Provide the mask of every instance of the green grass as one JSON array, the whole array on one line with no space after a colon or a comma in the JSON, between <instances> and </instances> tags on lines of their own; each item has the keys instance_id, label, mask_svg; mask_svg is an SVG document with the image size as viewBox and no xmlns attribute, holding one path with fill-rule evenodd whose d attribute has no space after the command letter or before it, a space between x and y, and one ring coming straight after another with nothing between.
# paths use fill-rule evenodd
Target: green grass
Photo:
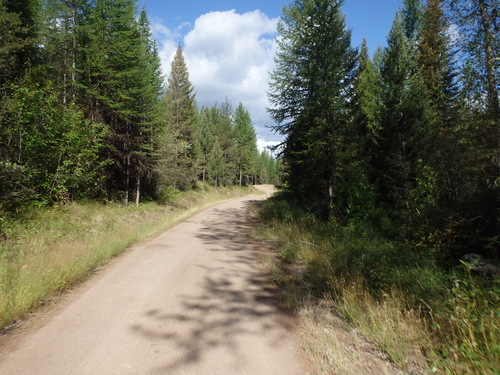
<instances>
[{"instance_id":1,"label":"green grass","mask_svg":"<svg viewBox=\"0 0 500 375\"><path fill-rule=\"evenodd\" d=\"M176 223L213 204L233 197L256 193L252 188L233 188L219 189L205 188L171 196L169 205L159 205L155 203L145 203L138 206L125 206L113 203L106 205L94 202L75 202L68 205L45 209L30 210L3 221L4 238L0 243L0 329L4 329L48 301L55 295L88 277L94 270L122 252L132 245L151 237Z\"/></svg>"},{"instance_id":2,"label":"green grass","mask_svg":"<svg viewBox=\"0 0 500 375\"><path fill-rule=\"evenodd\" d=\"M462 267L451 271L441 269L430 255L403 241L385 238L365 224L342 226L332 222L321 222L287 201L285 196L278 195L262 204L257 213L261 223L257 233L271 243L276 250L273 267L273 280L283 292L285 303L299 311L310 311L325 305L324 300L333 300L333 309L388 356L389 360L406 373L429 372L447 374L500 374L500 280L470 274ZM334 337L311 344L326 347L309 349L310 353L333 352ZM334 373L343 367L342 373L356 373L352 369L348 371L337 362L321 373ZM327 332L329 327L323 327L320 332ZM319 356L315 361L324 362Z\"/></svg>"}]
</instances>

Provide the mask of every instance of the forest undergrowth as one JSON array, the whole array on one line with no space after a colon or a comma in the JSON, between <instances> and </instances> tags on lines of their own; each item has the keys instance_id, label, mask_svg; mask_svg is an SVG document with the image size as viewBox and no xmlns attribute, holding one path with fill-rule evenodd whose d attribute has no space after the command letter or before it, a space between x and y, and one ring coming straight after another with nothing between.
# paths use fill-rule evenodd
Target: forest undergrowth
<instances>
[{"instance_id":1,"label":"forest undergrowth","mask_svg":"<svg viewBox=\"0 0 500 375\"><path fill-rule=\"evenodd\" d=\"M283 292L285 303L305 317L308 334L306 349L314 357L317 373L357 373L351 365L345 366L345 356L329 356L324 353L338 353L336 331L331 329L332 320L338 315L352 329L359 330L365 338L376 345L398 369L405 373L474 374L500 374L500 279L473 273L465 264L458 261L455 267L444 269L429 255L424 255L404 240L388 239L363 222L344 226L334 222L318 221L313 215L294 205L279 194L261 204L257 211L260 223L257 234L272 244L276 256L268 258L273 281Z\"/></svg>"},{"instance_id":2,"label":"forest undergrowth","mask_svg":"<svg viewBox=\"0 0 500 375\"><path fill-rule=\"evenodd\" d=\"M170 191L170 195L164 205L152 202L126 206L118 202L105 204L93 201L74 202L49 208L27 209L2 217L2 230L0 242L0 332L15 327L19 321L63 291L88 278L94 271L131 246L152 236L203 209L220 201L257 192L252 188L244 188L230 187L217 189L198 183L198 189L181 192Z\"/></svg>"}]
</instances>

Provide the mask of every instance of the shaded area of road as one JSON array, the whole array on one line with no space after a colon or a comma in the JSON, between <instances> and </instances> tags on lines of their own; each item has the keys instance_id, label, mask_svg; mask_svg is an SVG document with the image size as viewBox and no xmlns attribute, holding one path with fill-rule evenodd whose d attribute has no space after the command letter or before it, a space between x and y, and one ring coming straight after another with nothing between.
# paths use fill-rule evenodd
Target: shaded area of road
<instances>
[{"instance_id":1,"label":"shaded area of road","mask_svg":"<svg viewBox=\"0 0 500 375\"><path fill-rule=\"evenodd\" d=\"M258 265L247 234L248 228L245 213L252 200L265 198L261 196L234 200L211 208L187 220L145 245L131 251L75 295L60 309L50 316L41 328L31 330L18 339L0 347L0 374L295 374L305 373L295 341L294 319L278 308L275 302L274 289L266 284Z\"/></svg>"}]
</instances>

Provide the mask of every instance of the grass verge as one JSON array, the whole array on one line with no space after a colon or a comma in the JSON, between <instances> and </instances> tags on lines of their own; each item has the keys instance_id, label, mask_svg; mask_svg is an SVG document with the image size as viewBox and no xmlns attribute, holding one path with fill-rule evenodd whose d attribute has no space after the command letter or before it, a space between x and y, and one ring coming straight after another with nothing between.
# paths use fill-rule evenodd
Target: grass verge
<instances>
[{"instance_id":1,"label":"grass verge","mask_svg":"<svg viewBox=\"0 0 500 375\"><path fill-rule=\"evenodd\" d=\"M261 225L256 233L276 249L274 257L267 257L268 264L272 269L274 283L282 290L285 304L297 310L304 318L306 351L312 356L318 374L345 373L383 373L500 374L500 299L499 280L471 274L462 266L450 271L440 269L432 259L406 243L386 239L361 223L355 226L343 226L330 222L320 222L288 202L285 197L279 195L262 203L257 212ZM375 345L377 350L362 351L363 347ZM382 360L370 364L374 354Z\"/></svg>"},{"instance_id":2,"label":"grass verge","mask_svg":"<svg viewBox=\"0 0 500 375\"><path fill-rule=\"evenodd\" d=\"M113 203L106 205L94 202L75 202L65 206L27 211L3 222L4 236L0 243L0 329L6 330L15 323L65 289L87 278L94 270L122 252L130 246L153 236L199 211L221 201L257 192L252 188L206 188L203 189L176 194L168 205L159 205L151 202L129 207Z\"/></svg>"}]
</instances>

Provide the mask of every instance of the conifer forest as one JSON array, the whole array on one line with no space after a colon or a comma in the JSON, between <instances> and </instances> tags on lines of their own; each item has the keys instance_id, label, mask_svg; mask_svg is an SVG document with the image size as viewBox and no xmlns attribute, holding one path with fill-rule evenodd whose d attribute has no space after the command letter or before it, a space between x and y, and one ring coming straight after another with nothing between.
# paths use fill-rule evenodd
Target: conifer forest
<instances>
[{"instance_id":1,"label":"conifer forest","mask_svg":"<svg viewBox=\"0 0 500 375\"><path fill-rule=\"evenodd\" d=\"M406 0L395 18L387 39L387 45L370 56L365 41L358 49L351 45L351 33L341 10L342 1L295 1L285 9L278 30L279 36L275 70L271 73L270 113L277 124L273 128L286 138L281 146L285 177L291 197L305 204L314 215L346 224L367 221L382 231L404 233L405 237L419 242L422 251L432 251L443 262L466 251L480 252L489 257L497 257L500 244L500 118L499 95L500 74L499 5L497 0L474 1Z\"/></svg>"},{"instance_id":2,"label":"conifer forest","mask_svg":"<svg viewBox=\"0 0 500 375\"><path fill-rule=\"evenodd\" d=\"M275 184L282 189L260 206L260 219L270 225L283 224L283 232L293 229L280 256L288 266L299 258L297 248L318 253L295 268L307 272L299 284L313 289L308 296L330 294L340 302L349 281L357 280L380 305L386 296L405 295L400 309L420 317L437 343L438 363L459 363L458 369L441 373L499 373L500 353L500 111L500 0L403 0L387 36L387 43L370 54L366 41L355 47L341 6L349 0L289 0L277 26L275 66L269 74L268 112L273 122L272 128L283 140L272 151L259 152L252 118L242 102L235 106L228 100L199 108L180 44L167 77L162 75L159 54L145 9L139 10L137 0L0 0L0 242L4 236L1 223L14 212L76 201L122 202L126 205L147 201L168 202L173 193L208 186ZM294 238L309 228L315 236Z\"/></svg>"},{"instance_id":3,"label":"conifer forest","mask_svg":"<svg viewBox=\"0 0 500 375\"><path fill-rule=\"evenodd\" d=\"M249 113L241 102L235 109L228 100L210 107L197 108L195 89L190 82L187 68L180 45L174 60L169 78L162 75L157 45L152 36L146 10L138 10L137 1L129 0L99 1L75 0L0 0L0 71L0 212L8 212L25 205L43 206L70 200L97 199L139 203L142 198L164 200L172 190L189 190L200 180L217 186L277 183L278 162L267 152L259 153L256 144L256 136Z\"/></svg>"}]
</instances>

